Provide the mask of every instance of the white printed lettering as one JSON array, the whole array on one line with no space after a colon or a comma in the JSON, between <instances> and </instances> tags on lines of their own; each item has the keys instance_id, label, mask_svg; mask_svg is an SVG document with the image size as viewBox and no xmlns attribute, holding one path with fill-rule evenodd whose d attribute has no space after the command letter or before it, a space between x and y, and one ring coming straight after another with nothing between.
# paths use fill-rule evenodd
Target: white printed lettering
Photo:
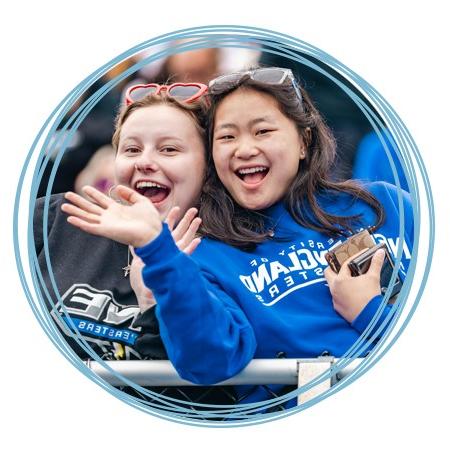
<instances>
[{"instance_id":1,"label":"white printed lettering","mask_svg":"<svg viewBox=\"0 0 450 450\"><path fill-rule=\"evenodd\" d=\"M257 292L257 291L252 280L250 276L240 275L239 277L242 283L252 292Z\"/></svg>"},{"instance_id":2,"label":"white printed lettering","mask_svg":"<svg viewBox=\"0 0 450 450\"><path fill-rule=\"evenodd\" d=\"M265 285L268 285L271 281L270 276L267 270L266 264L262 264L264 265L259 266L258 271L252 273L252 277L254 282L256 286L256 292L260 292L264 289Z\"/></svg>"},{"instance_id":3,"label":"white printed lettering","mask_svg":"<svg viewBox=\"0 0 450 450\"><path fill-rule=\"evenodd\" d=\"M301 270L302 268L298 256L296 252L292 252L288 254L288 256L292 263L293 265L288 269L291 271Z\"/></svg>"},{"instance_id":4,"label":"white printed lettering","mask_svg":"<svg viewBox=\"0 0 450 450\"><path fill-rule=\"evenodd\" d=\"M306 270L309 270L314 268L318 266L318 263L313 258L310 251L305 249L297 250L297 254L306 256L306 260L301 260L303 268Z\"/></svg>"},{"instance_id":5,"label":"white printed lettering","mask_svg":"<svg viewBox=\"0 0 450 450\"><path fill-rule=\"evenodd\" d=\"M284 280L286 283L287 287L289 287L295 284L293 279L292 276L287 276L289 277L285 277Z\"/></svg>"},{"instance_id":6,"label":"white printed lettering","mask_svg":"<svg viewBox=\"0 0 450 450\"><path fill-rule=\"evenodd\" d=\"M279 294L279 290L277 286L275 285L274 285L269 288L269 292L272 298L277 294Z\"/></svg>"},{"instance_id":7,"label":"white printed lettering","mask_svg":"<svg viewBox=\"0 0 450 450\"><path fill-rule=\"evenodd\" d=\"M280 273L288 274L290 272L287 268L277 261L270 263L271 277L272 281L273 281L279 278Z\"/></svg>"}]
</instances>

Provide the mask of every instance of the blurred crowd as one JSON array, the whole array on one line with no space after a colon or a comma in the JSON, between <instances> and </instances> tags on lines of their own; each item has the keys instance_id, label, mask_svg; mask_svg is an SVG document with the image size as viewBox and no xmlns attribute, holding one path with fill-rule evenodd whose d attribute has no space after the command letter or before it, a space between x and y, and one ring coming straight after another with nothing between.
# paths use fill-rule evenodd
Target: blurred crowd
<instances>
[{"instance_id":1,"label":"blurred crowd","mask_svg":"<svg viewBox=\"0 0 450 450\"><path fill-rule=\"evenodd\" d=\"M386 132L382 142L365 116L349 94L328 77L309 66L308 61L324 69L356 95L360 95L346 79L313 57L300 54L305 60L304 64L272 53L263 47L253 49L235 48L209 48L180 52L145 65L139 70L113 87L94 107L76 130L58 165L51 192L56 193L70 190L80 192L82 186L90 184L107 193L114 182L114 151L111 145L115 117L123 100L124 92L130 85L141 83L201 82L207 85L209 80L219 75L260 65L291 68L299 81L307 90L336 138L338 153L333 175L338 179L356 178L374 181L381 180L395 183L395 177L391 167L395 164L401 188L409 190L399 161ZM150 54L147 50L117 65L88 89L66 116L66 122L81 103L118 75ZM38 195L45 195L55 159L61 149L55 148L52 152L53 157L45 169ZM63 134L64 120L57 133Z\"/></svg>"}]
</instances>

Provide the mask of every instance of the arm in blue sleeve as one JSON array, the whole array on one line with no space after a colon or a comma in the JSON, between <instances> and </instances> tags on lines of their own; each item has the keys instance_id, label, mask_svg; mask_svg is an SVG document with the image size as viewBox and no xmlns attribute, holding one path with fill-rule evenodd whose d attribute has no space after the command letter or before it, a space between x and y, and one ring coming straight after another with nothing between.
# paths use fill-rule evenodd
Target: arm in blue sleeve
<instances>
[{"instance_id":1,"label":"arm in blue sleeve","mask_svg":"<svg viewBox=\"0 0 450 450\"><path fill-rule=\"evenodd\" d=\"M160 324L160 332L169 358L182 378L198 384L213 384L229 378L240 372L251 361L256 349L256 341L253 330L241 308L223 291L211 275L205 274L191 258L179 250L174 242L168 227L164 224L162 233L148 245L136 249L136 253L145 263L142 273L144 282L153 292L157 301L156 313Z\"/></svg>"},{"instance_id":2,"label":"arm in blue sleeve","mask_svg":"<svg viewBox=\"0 0 450 450\"><path fill-rule=\"evenodd\" d=\"M383 300L383 295L377 295L371 300L354 320L350 325L357 330L361 335L366 329L370 323L382 306ZM372 328L371 332L366 336L369 338L376 334L380 337L385 330L390 321L383 323L388 316L391 310L392 306L388 304L384 306L379 318L376 323ZM381 326L383 328L380 330Z\"/></svg>"},{"instance_id":3,"label":"arm in blue sleeve","mask_svg":"<svg viewBox=\"0 0 450 450\"><path fill-rule=\"evenodd\" d=\"M388 304L383 306L383 295L378 295L371 300L351 324L358 332L362 334L378 311L382 308L380 316L368 337L372 336L376 333L380 335L385 331L390 322L390 320L383 324L391 312L392 305ZM371 184L371 192L382 202L387 214L395 213L393 217L397 218L399 214L399 201L398 197L399 193L396 187L386 183L379 182ZM413 242L414 227L413 214L410 194L404 191L399 191L403 201L404 211L404 225L405 233L404 237L407 245L410 249ZM409 261L405 258L403 253L402 263L406 271L409 266ZM404 276L400 270L398 276L403 280Z\"/></svg>"},{"instance_id":4,"label":"arm in blue sleeve","mask_svg":"<svg viewBox=\"0 0 450 450\"><path fill-rule=\"evenodd\" d=\"M404 191L399 191L402 198L404 216L405 238L411 245L413 244L414 232L414 223L413 210L412 205L411 196L408 192ZM398 196L399 195L396 187L388 184L384 184L384 188L385 188L390 198L392 203L394 204L398 211L400 210Z\"/></svg>"},{"instance_id":5,"label":"arm in blue sleeve","mask_svg":"<svg viewBox=\"0 0 450 450\"><path fill-rule=\"evenodd\" d=\"M387 215L394 213L394 217L396 218L400 216L399 193L402 200L404 217L404 238L409 248L412 249L414 242L414 214L412 204L411 195L407 192L402 190L398 191L397 187L383 182L379 182L370 184L370 192L375 195L382 204L385 210ZM398 222L398 227L400 226L400 222ZM401 231L398 229L399 235Z\"/></svg>"}]
</instances>

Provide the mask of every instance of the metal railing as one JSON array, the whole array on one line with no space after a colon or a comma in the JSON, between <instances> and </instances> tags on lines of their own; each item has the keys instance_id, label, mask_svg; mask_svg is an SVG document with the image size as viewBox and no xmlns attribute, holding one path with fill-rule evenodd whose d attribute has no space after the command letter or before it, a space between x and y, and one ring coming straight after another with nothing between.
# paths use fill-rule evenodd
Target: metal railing
<instances>
[{"instance_id":1,"label":"metal railing","mask_svg":"<svg viewBox=\"0 0 450 450\"><path fill-rule=\"evenodd\" d=\"M287 385L292 386L292 390L305 385L321 376L323 380L298 396L298 404L304 403L327 390L333 385L354 371L363 359L359 358L340 365L342 369L332 374L331 370L334 364L344 360L331 357L320 357L315 359L255 359L250 362L245 369L235 376L220 383L215 384L214 387L221 386L257 385L266 386L270 385ZM177 373L170 361L154 360L134 360L132 361L104 361L106 367L97 361L87 361L86 365L105 381L114 386L119 387L125 387L128 383L116 375L117 373L128 380L141 386L152 387L176 387L199 386L181 378ZM326 372L330 375L323 377Z\"/></svg>"}]
</instances>

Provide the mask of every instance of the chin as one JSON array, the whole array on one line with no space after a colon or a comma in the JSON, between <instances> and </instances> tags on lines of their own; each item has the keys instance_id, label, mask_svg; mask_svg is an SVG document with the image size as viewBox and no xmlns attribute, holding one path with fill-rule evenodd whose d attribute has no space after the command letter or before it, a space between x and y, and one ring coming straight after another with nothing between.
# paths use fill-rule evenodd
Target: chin
<instances>
[{"instance_id":1,"label":"chin","mask_svg":"<svg viewBox=\"0 0 450 450\"><path fill-rule=\"evenodd\" d=\"M249 210L256 211L262 210L267 208L273 205L274 202L273 202L269 200L255 200L241 199L236 202L240 205L240 206Z\"/></svg>"}]
</instances>

